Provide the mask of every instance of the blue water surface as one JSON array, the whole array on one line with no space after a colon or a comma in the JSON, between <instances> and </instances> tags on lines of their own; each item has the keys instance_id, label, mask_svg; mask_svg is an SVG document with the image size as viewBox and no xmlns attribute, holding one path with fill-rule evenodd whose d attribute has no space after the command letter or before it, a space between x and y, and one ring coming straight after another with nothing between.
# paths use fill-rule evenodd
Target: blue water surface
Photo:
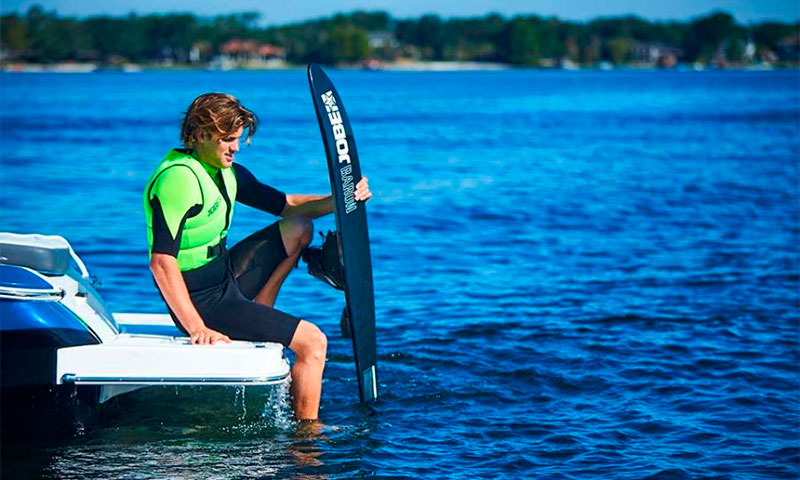
<instances>
[{"instance_id":1,"label":"blue water surface","mask_svg":"<svg viewBox=\"0 0 800 480\"><path fill-rule=\"evenodd\" d=\"M20 449L4 444L3 473L30 478L554 478L796 479L800 474L800 78L799 72L667 72L663 71L394 73L331 70L330 74L347 106L375 199L368 204L378 327L380 400L369 409L358 405L350 342L337 336L343 296L297 269L286 282L276 306L320 325L330 338L319 427L292 422L284 389L143 390L110 403L108 418L94 430ZM178 145L180 116L196 95L208 91L232 92L261 117L257 134L238 159L264 181L292 194L329 191L322 144L303 70L275 72L147 71L135 74L0 74L0 206L4 231L65 235L102 283L101 290L113 311L163 312L148 269L141 193L146 179L166 150ZM239 205L231 235L232 243L275 220L270 215ZM317 230L333 228L331 217L316 221Z\"/></svg>"}]
</instances>

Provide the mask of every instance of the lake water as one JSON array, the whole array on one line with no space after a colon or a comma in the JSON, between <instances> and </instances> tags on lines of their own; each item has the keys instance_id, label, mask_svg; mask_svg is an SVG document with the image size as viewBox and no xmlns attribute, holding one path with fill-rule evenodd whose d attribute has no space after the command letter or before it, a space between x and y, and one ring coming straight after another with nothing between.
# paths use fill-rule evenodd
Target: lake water
<instances>
[{"instance_id":1,"label":"lake water","mask_svg":"<svg viewBox=\"0 0 800 480\"><path fill-rule=\"evenodd\" d=\"M343 296L298 269L290 276L276 306L320 325L330 338L319 428L293 422L282 389L147 389L110 402L98 427L71 436L2 445L4 476L26 478L442 478L797 479L800 471L800 74L796 72L515 71L470 73L385 73L330 70L352 120L362 162L375 197L368 205L377 308L380 400L370 408L359 406L350 343L337 335ZM177 146L181 114L196 95L212 90L233 93L262 120L253 142L237 158L265 182L291 193L329 192L327 171L304 70L276 72L170 72L0 75L1 230L65 235L102 283L100 289L113 311L162 312L148 269L141 192L150 172L169 148ZM275 220L271 216L240 205L231 233L232 242ZM331 217L315 222L318 230L333 228Z\"/></svg>"}]
</instances>

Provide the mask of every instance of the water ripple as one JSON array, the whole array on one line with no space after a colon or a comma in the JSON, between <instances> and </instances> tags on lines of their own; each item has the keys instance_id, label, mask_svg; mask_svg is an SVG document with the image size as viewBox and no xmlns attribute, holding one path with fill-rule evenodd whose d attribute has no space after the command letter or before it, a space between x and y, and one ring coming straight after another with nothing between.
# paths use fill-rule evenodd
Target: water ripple
<instances>
[{"instance_id":1,"label":"water ripple","mask_svg":"<svg viewBox=\"0 0 800 480\"><path fill-rule=\"evenodd\" d=\"M335 71L330 74L347 101L374 198L368 206L376 296L380 400L370 407L358 406L350 341L337 334L343 297L297 269L287 280L276 306L319 324L329 339L320 426L314 430L291 420L285 391L142 391L109 403L98 427L73 437L3 443L3 476L26 478L441 478L796 479L800 474L797 434L800 420L800 259L797 242L800 237L800 98L797 72L566 72L517 70L508 72L417 74ZM144 72L138 75L13 75L2 73L0 202L5 230L65 235L101 282L102 293L114 311L164 312L147 266L140 190L160 157L176 142L179 116L195 93L221 89L235 93L267 120L240 159L261 178L289 192L326 192L328 176L302 70L283 72ZM232 243L275 220L270 216L242 206L229 236ZM332 218L319 218L316 229L334 228Z\"/></svg>"}]
</instances>

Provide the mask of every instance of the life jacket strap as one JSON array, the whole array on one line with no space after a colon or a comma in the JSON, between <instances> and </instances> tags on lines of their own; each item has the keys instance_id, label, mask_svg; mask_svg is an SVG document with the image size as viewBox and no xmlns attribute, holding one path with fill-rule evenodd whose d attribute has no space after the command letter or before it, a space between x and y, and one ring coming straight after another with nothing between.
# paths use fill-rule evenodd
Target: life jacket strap
<instances>
[{"instance_id":1,"label":"life jacket strap","mask_svg":"<svg viewBox=\"0 0 800 480\"><path fill-rule=\"evenodd\" d=\"M227 236L223 237L219 243L213 246L209 246L207 253L207 258L213 258L218 256L222 254L226 249L226 244Z\"/></svg>"}]
</instances>

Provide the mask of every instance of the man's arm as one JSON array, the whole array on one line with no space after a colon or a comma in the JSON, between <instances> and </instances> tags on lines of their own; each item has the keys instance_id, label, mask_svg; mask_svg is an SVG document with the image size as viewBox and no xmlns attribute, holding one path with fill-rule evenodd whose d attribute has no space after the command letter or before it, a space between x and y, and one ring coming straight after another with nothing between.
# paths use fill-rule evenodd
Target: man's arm
<instances>
[{"instance_id":1,"label":"man's arm","mask_svg":"<svg viewBox=\"0 0 800 480\"><path fill-rule=\"evenodd\" d=\"M219 341L230 342L229 337L207 327L192 302L175 257L161 253L153 253L150 264L150 268L158 287L171 310L174 312L184 329L189 333L191 342L199 344L213 344Z\"/></svg>"},{"instance_id":2,"label":"man's arm","mask_svg":"<svg viewBox=\"0 0 800 480\"><path fill-rule=\"evenodd\" d=\"M280 216L284 218L294 216L302 216L310 219L314 219L321 216L332 213L334 206L331 195L295 194L286 194L286 205Z\"/></svg>"},{"instance_id":3,"label":"man's arm","mask_svg":"<svg viewBox=\"0 0 800 480\"><path fill-rule=\"evenodd\" d=\"M286 205L281 213L281 217L302 216L313 219L333 212L334 206L333 200L331 195L286 194ZM363 177L356 186L354 193L354 197L356 201L366 201L370 199L372 195L369 186L367 177Z\"/></svg>"},{"instance_id":4,"label":"man's arm","mask_svg":"<svg viewBox=\"0 0 800 480\"><path fill-rule=\"evenodd\" d=\"M331 195L299 194L286 194L258 181L250 171L240 164L234 164L234 172L238 181L237 201L249 206L283 217L300 216L313 219L333 212L334 206ZM363 177L356 186L354 193L356 201L368 201L371 197L367 177Z\"/></svg>"},{"instance_id":5,"label":"man's arm","mask_svg":"<svg viewBox=\"0 0 800 480\"><path fill-rule=\"evenodd\" d=\"M189 168L184 166L177 166L165 169L154 182L149 192L149 202L152 209L152 238L150 267L157 285L163 297L183 328L189 333L192 343L208 344L218 341L231 341L224 335L207 328L191 300L177 261L183 229L188 218L199 213L202 208L202 195L196 178Z\"/></svg>"}]
</instances>

